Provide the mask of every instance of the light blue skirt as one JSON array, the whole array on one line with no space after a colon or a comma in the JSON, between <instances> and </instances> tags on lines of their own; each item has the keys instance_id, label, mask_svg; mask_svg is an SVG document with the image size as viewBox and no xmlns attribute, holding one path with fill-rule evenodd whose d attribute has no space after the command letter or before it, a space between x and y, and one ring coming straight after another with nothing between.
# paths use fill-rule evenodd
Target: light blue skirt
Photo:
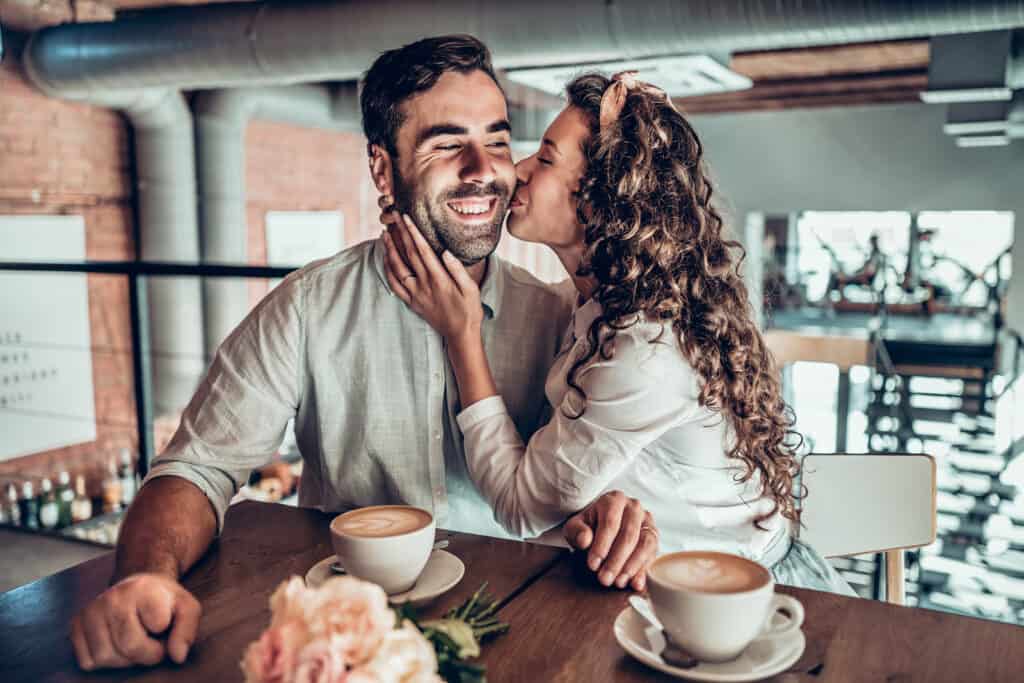
<instances>
[{"instance_id":1,"label":"light blue skirt","mask_svg":"<svg viewBox=\"0 0 1024 683\"><path fill-rule=\"evenodd\" d=\"M809 545L793 538L789 549L784 556L770 568L776 583L797 587L830 592L852 597L858 597L846 580L842 578L834 567Z\"/></svg>"}]
</instances>

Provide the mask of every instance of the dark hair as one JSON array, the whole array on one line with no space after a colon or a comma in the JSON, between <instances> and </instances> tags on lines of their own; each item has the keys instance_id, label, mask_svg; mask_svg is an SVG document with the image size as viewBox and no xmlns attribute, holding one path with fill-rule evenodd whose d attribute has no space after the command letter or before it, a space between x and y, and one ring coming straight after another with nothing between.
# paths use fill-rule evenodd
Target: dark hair
<instances>
[{"instance_id":1,"label":"dark hair","mask_svg":"<svg viewBox=\"0 0 1024 683\"><path fill-rule=\"evenodd\" d=\"M598 353L609 359L616 331L636 323L639 315L667 324L681 341L681 351L700 379L698 402L726 419L736 435L727 455L744 466L741 482L756 476L775 505L771 513L755 520L757 524L778 510L788 519L798 519L794 503L794 476L797 471L796 453L803 439L794 430L794 413L783 401L779 372L753 318L748 291L738 271L743 259L742 246L727 237L723 220L711 202L713 189L704 167L702 146L693 128L662 93L638 87L629 90L619 119L602 128L599 123L602 96L613 81L600 74L585 74L567 85L568 101L589 119L590 134L583 146L586 166L580 187L577 216L584 229L584 250L578 275L593 275L598 282L594 296L603 309L588 331L589 351L572 366L567 381L577 393L584 393L575 380L579 369Z\"/></svg>"},{"instance_id":2,"label":"dark hair","mask_svg":"<svg viewBox=\"0 0 1024 683\"><path fill-rule=\"evenodd\" d=\"M396 140L398 130L404 121L401 105L410 98L433 87L443 74L450 71L467 73L478 70L488 75L500 89L492 64L489 50L482 42L470 35L449 35L422 39L402 47L385 52L378 57L364 76L363 87L360 97L363 129L369 145L381 145L393 156L397 156Z\"/></svg>"}]
</instances>

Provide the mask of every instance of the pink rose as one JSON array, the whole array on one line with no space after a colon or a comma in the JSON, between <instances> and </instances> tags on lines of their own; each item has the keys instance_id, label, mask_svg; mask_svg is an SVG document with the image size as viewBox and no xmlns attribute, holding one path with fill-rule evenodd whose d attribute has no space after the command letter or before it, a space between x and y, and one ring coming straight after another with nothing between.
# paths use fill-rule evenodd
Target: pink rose
<instances>
[{"instance_id":1,"label":"pink rose","mask_svg":"<svg viewBox=\"0 0 1024 683\"><path fill-rule=\"evenodd\" d=\"M343 648L332 639L321 638L313 641L306 645L299 654L298 661L292 683L346 683L347 675L347 669L345 659L342 653Z\"/></svg>"},{"instance_id":2,"label":"pink rose","mask_svg":"<svg viewBox=\"0 0 1024 683\"><path fill-rule=\"evenodd\" d=\"M379 586L350 577L336 577L327 581L316 591L316 595L307 609L308 624L313 638L330 638L333 647L339 647L347 663L357 666L372 657L387 633L395 629L395 613L388 607L387 596Z\"/></svg>"},{"instance_id":3,"label":"pink rose","mask_svg":"<svg viewBox=\"0 0 1024 683\"><path fill-rule=\"evenodd\" d=\"M286 581L281 583L270 598L270 607L272 614L272 625L277 623L296 620L307 621L307 612L314 590L307 588L302 578L293 575Z\"/></svg>"},{"instance_id":4,"label":"pink rose","mask_svg":"<svg viewBox=\"0 0 1024 683\"><path fill-rule=\"evenodd\" d=\"M352 670L346 683L443 683L437 673L437 663L434 648L421 632L409 621L405 621L401 628L391 630L386 634L373 659Z\"/></svg>"},{"instance_id":5,"label":"pink rose","mask_svg":"<svg viewBox=\"0 0 1024 683\"><path fill-rule=\"evenodd\" d=\"M308 634L303 621L295 619L270 626L258 640L249 645L245 653L242 663L246 683L290 683L299 651L308 639Z\"/></svg>"}]
</instances>

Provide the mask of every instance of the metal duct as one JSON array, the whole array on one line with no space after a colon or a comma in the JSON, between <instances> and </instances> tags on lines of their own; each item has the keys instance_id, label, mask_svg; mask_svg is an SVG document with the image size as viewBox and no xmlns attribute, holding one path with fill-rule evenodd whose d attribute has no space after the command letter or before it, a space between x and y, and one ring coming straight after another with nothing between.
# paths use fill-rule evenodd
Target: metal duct
<instances>
[{"instance_id":1,"label":"metal duct","mask_svg":"<svg viewBox=\"0 0 1024 683\"><path fill-rule=\"evenodd\" d=\"M193 103L196 118L200 229L203 261L234 264L247 262L247 233L245 155L245 130L252 117L347 131L361 131L355 85L345 85L331 90L324 86L302 86L256 87L201 92ZM215 278L203 281L205 354L210 358L223 340L247 314L249 308L247 283L243 280Z\"/></svg>"},{"instance_id":2,"label":"metal duct","mask_svg":"<svg viewBox=\"0 0 1024 683\"><path fill-rule=\"evenodd\" d=\"M693 52L720 52L876 41L1024 27L1024 0L947 1L839 0L706 0L702 2L659 0L632 2L603 0L491 2L459 0L426 4L417 0L385 0L375 3L290 1L150 9L113 22L68 24L33 33L24 57L33 80L45 91L67 97L119 89L162 86L188 89L356 79L383 48L400 45L428 35L469 31L490 45L497 66L505 68L575 63Z\"/></svg>"},{"instance_id":3,"label":"metal duct","mask_svg":"<svg viewBox=\"0 0 1024 683\"><path fill-rule=\"evenodd\" d=\"M122 110L133 125L138 205L140 255L144 260L195 263L199 261L193 128L191 114L181 92L169 90L111 93L90 99L89 103ZM188 402L204 370L201 299L199 282L192 278L150 278L147 283L152 354L151 363L156 414L178 411Z\"/></svg>"}]
</instances>

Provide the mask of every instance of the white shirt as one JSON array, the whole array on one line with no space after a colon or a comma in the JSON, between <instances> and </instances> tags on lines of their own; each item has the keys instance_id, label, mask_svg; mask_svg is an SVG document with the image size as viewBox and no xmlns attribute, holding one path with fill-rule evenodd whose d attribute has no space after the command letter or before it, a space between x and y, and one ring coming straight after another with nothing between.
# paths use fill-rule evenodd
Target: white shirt
<instances>
[{"instance_id":1,"label":"white shirt","mask_svg":"<svg viewBox=\"0 0 1024 683\"><path fill-rule=\"evenodd\" d=\"M723 550L772 565L788 550L789 523L777 512L756 528L753 519L772 510L772 499L762 495L758 476L739 484L736 478L744 472L743 464L726 456L733 434L725 419L698 404L699 379L683 354L670 326L643 320L617 333L609 360L596 355L577 371L576 382L586 393L585 402L566 384L567 372L587 348L587 330L602 308L592 299L576 310L561 351L546 380L546 395L554 409L551 421L536 432L525 448L500 396L484 399L466 408L457 418L465 440L466 460L471 478L494 509L496 519L514 535L535 536L550 529L606 491L616 489L638 499L653 515L663 552L691 549Z\"/></svg>"},{"instance_id":2,"label":"white shirt","mask_svg":"<svg viewBox=\"0 0 1024 683\"><path fill-rule=\"evenodd\" d=\"M166 450L155 461L146 481L169 474L190 480L211 499L221 525L228 503L252 470L272 460L292 417L297 444L305 462L299 489L299 504L335 513L370 504L405 503L432 510L441 528L507 537L466 473L460 432L454 420L460 409L458 392L441 337L389 290L384 273L383 243L378 240L358 245L295 272L269 293L219 348L208 371L182 416L181 424ZM528 438L549 414L542 388L572 310L572 285L546 286L518 267L491 256L480 293L484 308L483 341L499 390L511 412L510 428Z\"/></svg>"}]
</instances>

